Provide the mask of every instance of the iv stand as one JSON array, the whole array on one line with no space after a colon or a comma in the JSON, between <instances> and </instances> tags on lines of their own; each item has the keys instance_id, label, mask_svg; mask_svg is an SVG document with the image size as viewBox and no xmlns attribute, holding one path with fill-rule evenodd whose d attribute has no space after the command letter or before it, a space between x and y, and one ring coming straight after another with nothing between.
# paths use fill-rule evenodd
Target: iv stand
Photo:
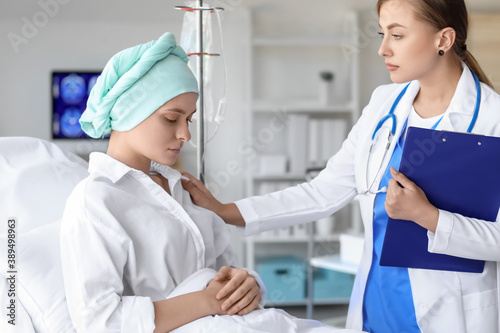
<instances>
[{"instance_id":1,"label":"iv stand","mask_svg":"<svg viewBox=\"0 0 500 333\"><path fill-rule=\"evenodd\" d=\"M203 11L199 9L197 13L198 17L198 49L201 54L198 58L199 62L199 104L198 109L199 115L199 119L197 123L197 132L198 138L197 161L198 177L201 182L205 183L205 167L204 158L205 146L204 101L204 76L203 33ZM202 7L202 0L198 0L198 7Z\"/></svg>"},{"instance_id":2,"label":"iv stand","mask_svg":"<svg viewBox=\"0 0 500 333\"><path fill-rule=\"evenodd\" d=\"M212 11L217 10L223 10L223 8L217 7L214 8L210 7L203 7L203 0L198 0L198 4L197 7L176 6L175 9L190 11L197 11L198 27L197 43L199 52L195 53L188 53L188 56L193 55L198 55L198 81L199 97L197 111L199 115L197 126L197 178L205 184L205 165L204 161L205 147L205 133L204 100L204 56L218 56L218 54L210 54L203 51L204 48L203 43L203 12L206 10Z\"/></svg>"}]
</instances>

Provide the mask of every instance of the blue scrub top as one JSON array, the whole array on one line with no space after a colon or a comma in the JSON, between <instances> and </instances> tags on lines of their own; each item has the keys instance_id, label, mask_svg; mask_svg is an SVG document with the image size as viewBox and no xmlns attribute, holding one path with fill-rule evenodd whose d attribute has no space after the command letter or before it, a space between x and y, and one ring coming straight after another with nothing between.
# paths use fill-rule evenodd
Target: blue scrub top
<instances>
[{"instance_id":1,"label":"blue scrub top","mask_svg":"<svg viewBox=\"0 0 500 333\"><path fill-rule=\"evenodd\" d=\"M365 291L363 307L363 330L372 333L420 333L416 318L408 272L408 268L380 266L380 259L388 218L385 208L386 193L378 193L375 200L373 226L373 257ZM388 166L380 183L379 189L386 186L391 178L390 167L399 169L404 141L402 134L398 141Z\"/></svg>"}]
</instances>

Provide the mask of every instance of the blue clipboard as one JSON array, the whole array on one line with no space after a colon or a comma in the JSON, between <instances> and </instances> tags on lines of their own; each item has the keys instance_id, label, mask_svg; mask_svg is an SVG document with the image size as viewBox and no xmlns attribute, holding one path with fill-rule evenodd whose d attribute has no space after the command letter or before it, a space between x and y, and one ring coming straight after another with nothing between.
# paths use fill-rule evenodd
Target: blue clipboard
<instances>
[{"instance_id":1,"label":"blue clipboard","mask_svg":"<svg viewBox=\"0 0 500 333\"><path fill-rule=\"evenodd\" d=\"M500 206L500 138L464 133L451 132L409 127L406 138L399 171L422 188L430 202L438 208L468 217L491 221L496 221ZM380 261L381 266L390 266L481 273L484 268L484 261L475 260L428 252L427 230L412 221L396 220L389 218Z\"/></svg>"}]
</instances>

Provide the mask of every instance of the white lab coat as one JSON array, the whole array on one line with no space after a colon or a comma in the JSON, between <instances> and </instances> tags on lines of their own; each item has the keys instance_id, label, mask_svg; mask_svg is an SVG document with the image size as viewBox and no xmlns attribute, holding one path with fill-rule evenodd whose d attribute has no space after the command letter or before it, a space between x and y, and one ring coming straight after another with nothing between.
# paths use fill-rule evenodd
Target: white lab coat
<instances>
[{"instance_id":1,"label":"white lab coat","mask_svg":"<svg viewBox=\"0 0 500 333\"><path fill-rule=\"evenodd\" d=\"M89 166L90 176L77 185L67 201L61 228L61 246L62 264L68 307L75 329L84 332L153 332L155 327L153 302L166 299L177 286L192 274L205 268L217 270L224 265L236 265L230 245L230 233L224 222L215 214L192 203L189 193L182 188L179 172L168 167L152 162L152 169L168 179L171 196L147 175L140 171L131 168L102 153L91 153ZM265 287L255 272L251 272L261 286L262 302L265 297Z\"/></svg>"},{"instance_id":2,"label":"white lab coat","mask_svg":"<svg viewBox=\"0 0 500 333\"><path fill-rule=\"evenodd\" d=\"M418 325L422 332L487 332L492 333L499 332L500 223L494 223L472 219L441 210L436 233L428 232L429 251L468 258L486 260L484 272L479 274L417 269L408 269ZM245 234L249 235L268 230L316 220L332 214L346 205L359 193L365 191L377 173L382 162L382 168L372 188L377 189L384 171L388 164L397 140L393 140L385 161L381 161L391 124L387 121L378 134L379 138L373 149L368 168L369 147L375 127L381 118L387 114L404 85L392 84L377 88L359 120L351 131L339 152L329 160L326 168L311 182L259 197L252 197L236 202L246 222ZM365 232L365 247L353 290L348 315L347 328L362 330L362 307L365 287L372 259L374 194L364 194L359 197ZM476 99L475 83L470 70L465 66L448 111L436 129L465 132L472 118ZM500 96L486 85L481 84L482 97L480 111L473 133L500 137ZM398 138L419 89L419 81L413 81L395 111L397 122L396 138Z\"/></svg>"}]
</instances>

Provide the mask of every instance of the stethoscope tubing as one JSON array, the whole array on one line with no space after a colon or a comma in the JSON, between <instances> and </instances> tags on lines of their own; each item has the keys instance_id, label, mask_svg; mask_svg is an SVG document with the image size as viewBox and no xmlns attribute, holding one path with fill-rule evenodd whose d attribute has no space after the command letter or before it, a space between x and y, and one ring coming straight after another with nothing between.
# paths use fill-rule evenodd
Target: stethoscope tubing
<instances>
[{"instance_id":1,"label":"stethoscope tubing","mask_svg":"<svg viewBox=\"0 0 500 333\"><path fill-rule=\"evenodd\" d=\"M393 104L388 114L381 119L377 125L373 133L372 137L372 141L374 140L377 133L383 125L388 119L392 119L392 123L391 132L394 136L396 132L396 117L394 113L395 110L399 104L400 101L405 94L411 82L409 82L399 94ZM471 133L471 132L474 127L477 120L480 107L481 99L481 94L480 83L478 78L474 72L471 72L475 82L476 90L476 100L474 113L470 124L467 130L467 133Z\"/></svg>"},{"instance_id":2,"label":"stethoscope tubing","mask_svg":"<svg viewBox=\"0 0 500 333\"><path fill-rule=\"evenodd\" d=\"M470 124L467 130L467 133L471 133L474 127L477 120L480 106L481 102L481 94L480 83L478 78L474 72L471 72L475 81L476 89L476 101L474 114Z\"/></svg>"},{"instance_id":3,"label":"stethoscope tubing","mask_svg":"<svg viewBox=\"0 0 500 333\"><path fill-rule=\"evenodd\" d=\"M391 131L392 135L395 135L396 131L396 118L394 112L400 101L405 94L411 82L410 81L400 93L397 97L390 110L388 114L381 119L377 125L372 136L372 140L374 140L375 136L378 131L388 119L392 119L392 126Z\"/></svg>"},{"instance_id":4,"label":"stethoscope tubing","mask_svg":"<svg viewBox=\"0 0 500 333\"><path fill-rule=\"evenodd\" d=\"M365 194L370 193L375 194L379 193L384 192L384 188L375 192L372 192L371 189L379 175L381 167L391 144L392 140L396 133L396 117L394 113L400 101L405 94L411 82L410 81L403 89L399 94L393 104L388 114L381 119L376 126L372 136L369 152L369 155L371 155L375 140L376 135L386 121L390 119L392 120L392 124L391 131L387 139L388 140L381 163L382 163L377 172L375 177L367 189L359 194ZM478 78L475 73L471 71L473 77L475 82L476 90L476 100L474 112L472 119L467 130L467 133L471 133L475 125L477 120L481 102L481 92L480 83ZM367 167L367 177L366 181L367 185L371 182L368 181L368 172L369 162L370 158L368 156ZM441 122L442 118L434 125L433 130Z\"/></svg>"}]
</instances>

